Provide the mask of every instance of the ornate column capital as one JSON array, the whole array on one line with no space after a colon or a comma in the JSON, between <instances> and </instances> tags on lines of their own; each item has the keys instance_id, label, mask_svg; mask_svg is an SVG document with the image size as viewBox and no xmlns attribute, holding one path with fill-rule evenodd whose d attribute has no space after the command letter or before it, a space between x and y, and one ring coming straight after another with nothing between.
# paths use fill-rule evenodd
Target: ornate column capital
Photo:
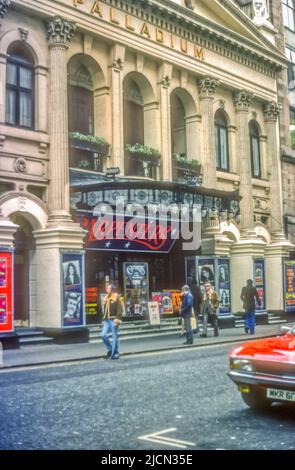
<instances>
[{"instance_id":1,"label":"ornate column capital","mask_svg":"<svg viewBox=\"0 0 295 470\"><path fill-rule=\"evenodd\" d=\"M272 121L276 122L281 110L282 106L277 103L278 102L272 101L265 104L263 109L266 121Z\"/></svg>"},{"instance_id":2,"label":"ornate column capital","mask_svg":"<svg viewBox=\"0 0 295 470\"><path fill-rule=\"evenodd\" d=\"M3 18L7 11L9 6L10 6L11 2L11 0L0 0L0 18Z\"/></svg>"},{"instance_id":3,"label":"ornate column capital","mask_svg":"<svg viewBox=\"0 0 295 470\"><path fill-rule=\"evenodd\" d=\"M220 81L209 76L206 76L198 80L198 87L200 95L200 98L213 98L216 90L220 83Z\"/></svg>"},{"instance_id":4,"label":"ornate column capital","mask_svg":"<svg viewBox=\"0 0 295 470\"><path fill-rule=\"evenodd\" d=\"M235 106L237 111L246 111L248 112L253 100L253 93L250 92L246 90L242 90L235 92L233 97L234 103Z\"/></svg>"},{"instance_id":5,"label":"ornate column capital","mask_svg":"<svg viewBox=\"0 0 295 470\"><path fill-rule=\"evenodd\" d=\"M76 24L60 16L56 16L48 22L47 27L47 39L49 40L50 46L62 45L67 48L69 44L76 31Z\"/></svg>"}]
</instances>

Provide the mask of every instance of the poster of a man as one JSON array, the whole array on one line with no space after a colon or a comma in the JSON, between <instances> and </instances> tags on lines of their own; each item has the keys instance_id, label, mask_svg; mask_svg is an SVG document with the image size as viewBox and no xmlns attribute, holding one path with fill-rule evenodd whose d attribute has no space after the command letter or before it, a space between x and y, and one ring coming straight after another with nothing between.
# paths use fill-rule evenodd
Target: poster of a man
<instances>
[{"instance_id":1,"label":"poster of a man","mask_svg":"<svg viewBox=\"0 0 295 470\"><path fill-rule=\"evenodd\" d=\"M81 302L82 294L80 293L73 292L69 292L65 294L65 297L64 319L66 322L73 322L71 321L79 322L81 317Z\"/></svg>"}]
</instances>

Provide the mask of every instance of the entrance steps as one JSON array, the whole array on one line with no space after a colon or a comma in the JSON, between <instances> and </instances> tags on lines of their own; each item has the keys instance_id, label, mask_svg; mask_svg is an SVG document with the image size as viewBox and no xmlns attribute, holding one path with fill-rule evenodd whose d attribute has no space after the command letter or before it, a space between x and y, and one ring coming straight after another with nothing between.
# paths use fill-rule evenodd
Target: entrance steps
<instances>
[{"instance_id":1,"label":"entrance steps","mask_svg":"<svg viewBox=\"0 0 295 470\"><path fill-rule=\"evenodd\" d=\"M45 345L49 344L53 344L54 342L53 338L48 337L44 336L43 332L37 329L31 328L17 328L16 327L15 332L19 339L20 346L24 346L39 345L43 344Z\"/></svg>"},{"instance_id":2,"label":"entrance steps","mask_svg":"<svg viewBox=\"0 0 295 470\"><path fill-rule=\"evenodd\" d=\"M120 327L120 337L122 340L125 339L140 337L148 337L153 336L174 334L180 332L180 327L178 324L178 319L176 318L161 320L161 326L151 326L149 322L144 320L140 321L129 322L123 323ZM101 339L102 326L101 324L97 325L88 325L89 333L89 342L95 342Z\"/></svg>"},{"instance_id":3,"label":"entrance steps","mask_svg":"<svg viewBox=\"0 0 295 470\"><path fill-rule=\"evenodd\" d=\"M287 319L285 319L278 315L272 313L268 313L267 317L265 319L266 321L262 323L267 324L273 325L278 324L282 324L287 323ZM241 315L235 315L235 328L244 328L244 317ZM257 315L259 318L259 313Z\"/></svg>"}]
</instances>

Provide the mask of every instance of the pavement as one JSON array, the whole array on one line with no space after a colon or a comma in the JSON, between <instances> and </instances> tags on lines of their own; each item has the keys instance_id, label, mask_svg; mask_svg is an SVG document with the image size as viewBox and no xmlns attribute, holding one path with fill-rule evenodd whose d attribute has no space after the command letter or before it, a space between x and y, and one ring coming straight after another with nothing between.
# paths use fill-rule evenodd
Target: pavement
<instances>
[{"instance_id":1,"label":"pavement","mask_svg":"<svg viewBox=\"0 0 295 470\"><path fill-rule=\"evenodd\" d=\"M179 333L171 333L171 335L160 335L148 337L125 338L120 340L120 352L121 356L151 353L185 349L190 348L192 349L207 346L244 342L266 337L277 336L280 332L280 325L257 325L255 335L245 335L243 328L233 328L221 330L219 337L214 337L212 331L207 338L202 338L198 335L194 335L194 344L189 346L184 345L185 338L181 337ZM86 360L95 360L104 358L106 350L102 341L99 337L96 343L87 343L58 345L54 344L46 345L26 345L14 350L8 350L0 351L0 366L2 369L8 369L64 363L69 363ZM291 323L285 323L284 326L295 325Z\"/></svg>"}]
</instances>

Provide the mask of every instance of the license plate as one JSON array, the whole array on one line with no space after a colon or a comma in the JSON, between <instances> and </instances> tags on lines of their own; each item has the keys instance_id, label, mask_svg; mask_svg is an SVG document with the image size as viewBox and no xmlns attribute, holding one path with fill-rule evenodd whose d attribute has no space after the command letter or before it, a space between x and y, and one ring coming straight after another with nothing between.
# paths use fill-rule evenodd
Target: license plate
<instances>
[{"instance_id":1,"label":"license plate","mask_svg":"<svg viewBox=\"0 0 295 470\"><path fill-rule=\"evenodd\" d=\"M267 397L272 399L279 400L295 402L295 392L282 390L274 389L267 389Z\"/></svg>"}]
</instances>

